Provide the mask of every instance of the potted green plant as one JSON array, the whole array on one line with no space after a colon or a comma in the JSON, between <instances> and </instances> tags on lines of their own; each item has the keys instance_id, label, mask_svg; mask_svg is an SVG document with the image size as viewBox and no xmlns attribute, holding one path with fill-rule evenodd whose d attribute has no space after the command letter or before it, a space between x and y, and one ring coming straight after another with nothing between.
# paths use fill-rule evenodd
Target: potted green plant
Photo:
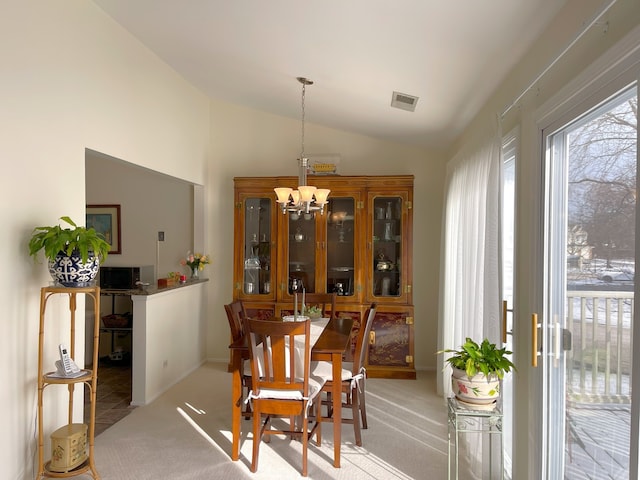
<instances>
[{"instance_id":1,"label":"potted green plant","mask_svg":"<svg viewBox=\"0 0 640 480\"><path fill-rule=\"evenodd\" d=\"M499 348L486 338L479 344L467 336L464 344L457 349L449 349L443 350L438 353L450 353L454 354L445 359L452 368L452 385L453 391L457 398L465 402L477 404L487 404L495 402L499 395L500 382L506 373L515 370L515 366L508 356L513 353L505 348Z\"/></svg>"},{"instance_id":2,"label":"potted green plant","mask_svg":"<svg viewBox=\"0 0 640 480\"><path fill-rule=\"evenodd\" d=\"M64 228L60 225L35 227L29 242L29 253L35 260L41 249L48 261L49 271L54 280L65 286L77 287L93 285L98 272L99 266L107 257L111 247L102 234L98 233L94 228L86 228L78 225L66 215L59 218L70 226Z\"/></svg>"},{"instance_id":3,"label":"potted green plant","mask_svg":"<svg viewBox=\"0 0 640 480\"><path fill-rule=\"evenodd\" d=\"M312 319L316 319L321 317L322 315L322 309L317 305L312 305L308 306L305 306L304 310L301 315L305 315Z\"/></svg>"}]
</instances>

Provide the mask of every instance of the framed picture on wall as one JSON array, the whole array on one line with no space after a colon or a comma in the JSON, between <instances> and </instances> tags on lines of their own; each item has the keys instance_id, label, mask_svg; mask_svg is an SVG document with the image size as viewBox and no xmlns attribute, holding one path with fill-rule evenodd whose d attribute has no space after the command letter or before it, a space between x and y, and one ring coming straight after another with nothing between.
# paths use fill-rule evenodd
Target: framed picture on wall
<instances>
[{"instance_id":1,"label":"framed picture on wall","mask_svg":"<svg viewBox=\"0 0 640 480\"><path fill-rule=\"evenodd\" d=\"M121 250L120 205L86 205L86 228L93 228L98 232L104 235L105 239L111 246L110 254L121 254Z\"/></svg>"}]
</instances>

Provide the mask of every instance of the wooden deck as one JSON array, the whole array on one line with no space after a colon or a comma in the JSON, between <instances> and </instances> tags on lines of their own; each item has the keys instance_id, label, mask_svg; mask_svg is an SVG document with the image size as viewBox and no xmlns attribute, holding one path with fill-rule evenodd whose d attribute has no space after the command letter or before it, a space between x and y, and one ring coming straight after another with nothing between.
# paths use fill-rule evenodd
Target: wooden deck
<instances>
[{"instance_id":1,"label":"wooden deck","mask_svg":"<svg viewBox=\"0 0 640 480\"><path fill-rule=\"evenodd\" d=\"M624 404L574 403L567 406L567 416L568 424L565 457L565 480L580 480L587 479L591 480L620 479L628 480L629 476L630 416L630 405Z\"/></svg>"}]
</instances>

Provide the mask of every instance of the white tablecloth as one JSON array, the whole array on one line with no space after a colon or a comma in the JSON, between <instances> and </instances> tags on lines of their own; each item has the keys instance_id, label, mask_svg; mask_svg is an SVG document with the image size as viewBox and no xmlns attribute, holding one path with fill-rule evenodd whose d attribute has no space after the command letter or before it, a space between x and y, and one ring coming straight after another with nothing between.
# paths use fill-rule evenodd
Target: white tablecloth
<instances>
[{"instance_id":1,"label":"white tablecloth","mask_svg":"<svg viewBox=\"0 0 640 480\"><path fill-rule=\"evenodd\" d=\"M318 319L311 319L310 330L310 344L312 348L319 337L328 323L330 318L320 318Z\"/></svg>"}]
</instances>

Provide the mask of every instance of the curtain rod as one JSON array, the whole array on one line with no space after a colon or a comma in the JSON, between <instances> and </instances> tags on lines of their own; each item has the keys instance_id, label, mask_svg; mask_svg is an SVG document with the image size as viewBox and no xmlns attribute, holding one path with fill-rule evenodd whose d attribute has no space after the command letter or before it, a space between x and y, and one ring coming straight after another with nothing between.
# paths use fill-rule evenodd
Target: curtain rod
<instances>
[{"instance_id":1,"label":"curtain rod","mask_svg":"<svg viewBox=\"0 0 640 480\"><path fill-rule=\"evenodd\" d=\"M618 0L610 0L604 4L596 14L563 50L547 66L504 110L500 116L502 120L506 114L531 90L542 77L574 46L591 27L597 23L600 19Z\"/></svg>"}]
</instances>

